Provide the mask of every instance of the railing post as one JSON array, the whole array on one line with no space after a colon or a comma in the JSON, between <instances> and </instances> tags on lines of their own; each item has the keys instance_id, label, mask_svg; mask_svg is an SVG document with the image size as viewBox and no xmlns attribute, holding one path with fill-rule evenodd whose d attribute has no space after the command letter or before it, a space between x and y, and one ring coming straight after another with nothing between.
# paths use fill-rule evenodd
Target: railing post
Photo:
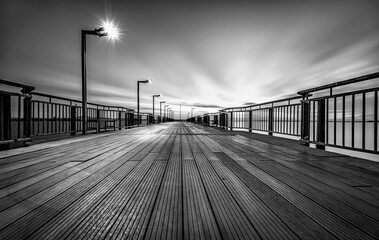
<instances>
[{"instance_id":1,"label":"railing post","mask_svg":"<svg viewBox=\"0 0 379 240\"><path fill-rule=\"evenodd\" d=\"M250 110L249 113L249 132L252 132L252 110Z\"/></svg>"},{"instance_id":2,"label":"railing post","mask_svg":"<svg viewBox=\"0 0 379 240\"><path fill-rule=\"evenodd\" d=\"M320 143L325 143L325 99L320 99L322 100L318 100L317 119L317 142ZM316 144L316 148L319 149L325 150L325 145L323 144Z\"/></svg>"},{"instance_id":3,"label":"railing post","mask_svg":"<svg viewBox=\"0 0 379 240\"><path fill-rule=\"evenodd\" d=\"M71 106L70 110L71 112L71 134L72 136L76 135L76 106Z\"/></svg>"},{"instance_id":4,"label":"railing post","mask_svg":"<svg viewBox=\"0 0 379 240\"><path fill-rule=\"evenodd\" d=\"M2 113L0 116L0 140L10 140L11 136L11 102L10 95L0 95L0 112ZM5 150L9 149L9 144L1 144L0 146L0 150Z\"/></svg>"},{"instance_id":5,"label":"railing post","mask_svg":"<svg viewBox=\"0 0 379 240\"><path fill-rule=\"evenodd\" d=\"M123 129L122 128L121 124L122 126L122 111L118 111L119 125L119 130Z\"/></svg>"},{"instance_id":6,"label":"railing post","mask_svg":"<svg viewBox=\"0 0 379 240\"><path fill-rule=\"evenodd\" d=\"M269 135L271 135L272 137L273 133L273 122L274 124L273 115L273 108L269 108L269 123L268 125Z\"/></svg>"},{"instance_id":7,"label":"railing post","mask_svg":"<svg viewBox=\"0 0 379 240\"><path fill-rule=\"evenodd\" d=\"M24 138L30 138L31 136L31 125L32 121L31 114L31 105L32 107L31 100L31 96L29 97L25 97L24 100ZM26 140L24 143L24 146L26 146ZM31 93L25 93L29 95Z\"/></svg>"},{"instance_id":8,"label":"railing post","mask_svg":"<svg viewBox=\"0 0 379 240\"><path fill-rule=\"evenodd\" d=\"M100 131L100 109L97 109L96 112L97 112L96 115L96 124L97 122L96 130L98 134ZM105 130L106 128L106 122L105 124Z\"/></svg>"},{"instance_id":9,"label":"railing post","mask_svg":"<svg viewBox=\"0 0 379 240\"><path fill-rule=\"evenodd\" d=\"M304 142L304 145L309 146L310 136L310 103L306 96L307 95L303 95L303 99L301 102L301 140L305 141Z\"/></svg>"},{"instance_id":10,"label":"railing post","mask_svg":"<svg viewBox=\"0 0 379 240\"><path fill-rule=\"evenodd\" d=\"M125 124L124 126L126 130L128 127L128 114L129 114L126 110L125 115L124 125Z\"/></svg>"},{"instance_id":11,"label":"railing post","mask_svg":"<svg viewBox=\"0 0 379 240\"><path fill-rule=\"evenodd\" d=\"M233 112L230 112L231 116L231 121L230 125L232 125L230 127L230 131L233 131Z\"/></svg>"}]
</instances>

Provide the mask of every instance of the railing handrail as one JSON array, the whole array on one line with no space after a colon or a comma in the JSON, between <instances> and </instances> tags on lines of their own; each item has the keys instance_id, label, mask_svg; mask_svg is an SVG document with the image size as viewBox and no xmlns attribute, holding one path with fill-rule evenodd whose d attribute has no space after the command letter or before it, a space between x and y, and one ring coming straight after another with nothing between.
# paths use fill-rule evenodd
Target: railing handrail
<instances>
[{"instance_id":1,"label":"railing handrail","mask_svg":"<svg viewBox=\"0 0 379 240\"><path fill-rule=\"evenodd\" d=\"M18 87L22 88L21 92L24 94L27 94L31 92L35 89L35 87L28 85L18 83L9 81L8 80L0 79L0 84L9 85L9 86Z\"/></svg>"},{"instance_id":2,"label":"railing handrail","mask_svg":"<svg viewBox=\"0 0 379 240\"><path fill-rule=\"evenodd\" d=\"M83 101L72 99L66 98L64 97L56 96L48 94L37 92L32 92L32 95L36 95L38 96L52 98L60 100L68 101L73 102L80 103ZM111 106L99 104L95 103L87 102L87 104L92 105L108 108L126 109L125 110L127 111L134 112L134 110L129 108L117 106Z\"/></svg>"},{"instance_id":3,"label":"railing handrail","mask_svg":"<svg viewBox=\"0 0 379 240\"><path fill-rule=\"evenodd\" d=\"M377 73L368 74L366 75L353 78L328 84L316 87L304 90L298 92L298 94L303 95L307 95L308 93L315 92L322 90L329 89L336 87L360 82L368 80L371 80L379 77L379 72L375 72Z\"/></svg>"},{"instance_id":4,"label":"railing handrail","mask_svg":"<svg viewBox=\"0 0 379 240\"><path fill-rule=\"evenodd\" d=\"M277 100L261 103L254 104L246 106L235 107L225 108L218 111L221 112L225 112L229 110L237 109L241 109L241 111L246 111L246 109L255 107L269 104L273 104L275 103L289 101L302 98L301 96L292 96L294 97L290 97ZM243 109L245 110L242 110Z\"/></svg>"}]
</instances>

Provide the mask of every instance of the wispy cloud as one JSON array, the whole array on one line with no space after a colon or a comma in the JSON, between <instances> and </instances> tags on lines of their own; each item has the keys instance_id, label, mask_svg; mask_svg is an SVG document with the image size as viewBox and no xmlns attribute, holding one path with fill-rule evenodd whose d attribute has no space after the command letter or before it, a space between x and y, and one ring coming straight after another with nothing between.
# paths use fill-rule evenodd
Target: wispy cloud
<instances>
[{"instance_id":1,"label":"wispy cloud","mask_svg":"<svg viewBox=\"0 0 379 240\"><path fill-rule=\"evenodd\" d=\"M248 105L290 96L300 90L373 72L379 71L379 59L377 55L379 48L379 18L376 10L379 4L375 1L364 0L360 1L275 2L218 2L214 4L183 3L173 2L145 3L113 2L104 9L104 5L99 3L62 1L58 4L46 2L42 5L25 1L11 1L2 8L0 26L7 37L1 40L0 77L37 86L40 91L79 98L81 93L80 30L97 27L98 21L94 14L107 15L113 14L125 29L123 39L115 44L95 36L87 36L88 86L89 99L132 107L136 105L136 80L152 77L154 83L141 87L141 109L151 111L153 93L161 93L165 96L158 101L165 100L173 105L182 103L187 107L196 107L198 111L213 111L218 108Z\"/></svg>"}]
</instances>

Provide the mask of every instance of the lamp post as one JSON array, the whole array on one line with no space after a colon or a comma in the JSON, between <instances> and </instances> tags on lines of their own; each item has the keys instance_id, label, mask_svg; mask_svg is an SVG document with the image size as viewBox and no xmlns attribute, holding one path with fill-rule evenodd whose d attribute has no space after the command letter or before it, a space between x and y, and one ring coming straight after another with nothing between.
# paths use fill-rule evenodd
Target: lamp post
<instances>
[{"instance_id":1,"label":"lamp post","mask_svg":"<svg viewBox=\"0 0 379 240\"><path fill-rule=\"evenodd\" d=\"M164 119L166 123L166 115L167 117L166 112L166 107L170 106L168 105L164 105Z\"/></svg>"},{"instance_id":2,"label":"lamp post","mask_svg":"<svg viewBox=\"0 0 379 240\"><path fill-rule=\"evenodd\" d=\"M159 97L162 95L158 94L157 95L153 95L153 123L155 123L155 105L154 101L155 97Z\"/></svg>"},{"instance_id":3,"label":"lamp post","mask_svg":"<svg viewBox=\"0 0 379 240\"><path fill-rule=\"evenodd\" d=\"M82 79L82 120L83 118L82 125L82 134L85 135L87 134L87 125L88 121L87 108L87 89L86 56L86 36L89 35L95 35L100 37L107 36L111 38L117 38L119 34L117 29L113 24L112 22L106 22L103 27L98 28L93 30L81 30L81 45Z\"/></svg>"},{"instance_id":4,"label":"lamp post","mask_svg":"<svg viewBox=\"0 0 379 240\"><path fill-rule=\"evenodd\" d=\"M139 84L142 83L144 84L151 83L151 79L149 79L145 80L137 81L137 124L138 128L140 124L140 120L139 105Z\"/></svg>"},{"instance_id":5,"label":"lamp post","mask_svg":"<svg viewBox=\"0 0 379 240\"><path fill-rule=\"evenodd\" d=\"M162 108L161 110L162 106L162 103L167 103L165 101L161 101L160 104L160 116L159 114L160 118L160 122L162 122L162 110L161 112Z\"/></svg>"},{"instance_id":6,"label":"lamp post","mask_svg":"<svg viewBox=\"0 0 379 240\"><path fill-rule=\"evenodd\" d=\"M171 108L167 108L167 117L168 119L172 117L170 117L170 112Z\"/></svg>"}]
</instances>

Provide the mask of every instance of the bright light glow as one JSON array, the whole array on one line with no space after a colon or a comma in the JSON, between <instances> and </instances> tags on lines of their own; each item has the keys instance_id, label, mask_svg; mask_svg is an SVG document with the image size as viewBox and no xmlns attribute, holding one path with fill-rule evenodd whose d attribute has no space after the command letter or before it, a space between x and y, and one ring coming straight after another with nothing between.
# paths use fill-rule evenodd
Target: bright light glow
<instances>
[{"instance_id":1,"label":"bright light glow","mask_svg":"<svg viewBox=\"0 0 379 240\"><path fill-rule=\"evenodd\" d=\"M103 23L104 30L108 37L110 37L112 39L116 39L118 38L120 34L118 28L117 29L117 25L114 24L113 21L107 21Z\"/></svg>"},{"instance_id":2,"label":"bright light glow","mask_svg":"<svg viewBox=\"0 0 379 240\"><path fill-rule=\"evenodd\" d=\"M147 78L147 83L152 83L152 79L150 77L148 80Z\"/></svg>"}]
</instances>

